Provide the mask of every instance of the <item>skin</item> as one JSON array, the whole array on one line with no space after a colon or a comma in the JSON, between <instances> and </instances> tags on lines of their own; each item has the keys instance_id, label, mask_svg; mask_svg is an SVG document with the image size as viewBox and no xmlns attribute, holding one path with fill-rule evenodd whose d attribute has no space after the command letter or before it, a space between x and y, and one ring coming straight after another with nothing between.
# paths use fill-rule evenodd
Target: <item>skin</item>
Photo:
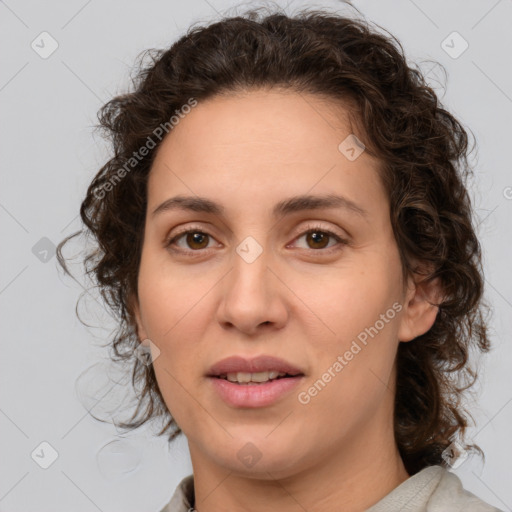
<instances>
[{"instance_id":1,"label":"skin","mask_svg":"<svg viewBox=\"0 0 512 512\"><path fill-rule=\"evenodd\" d=\"M162 142L149 176L147 213L135 311L140 340L149 338L160 352L152 364L168 409L188 439L195 484L195 507L199 512L280 510L284 512L342 510L360 512L381 499L409 477L396 447L393 432L393 407L397 344L409 341L431 329L439 310L425 299L434 300L437 288L402 281L401 265L389 218L389 201L377 174L379 163L365 152L351 162L337 147L351 132L342 107L315 96L280 90L253 90L244 94L214 97L195 106ZM205 374L216 361L235 354L251 357L266 353L282 358L303 369L306 376L300 388L267 407L252 409L230 407L216 394ZM307 405L299 402L296 395L312 386L364 330L372 325L397 302L403 307ZM343 194L369 213L366 219L340 208L301 211L274 220L270 212L277 201L303 194ZM167 211L153 217L151 213L160 203L178 194L207 197L225 206L224 216L177 210ZM249 235L264 249L255 262L247 263L235 249ZM303 233L317 224L351 242L341 245L331 236L322 244ZM210 236L196 242L186 235L174 243L175 252L164 246L166 238L188 227ZM236 453L249 442L254 444L262 457L251 468L243 465Z\"/></svg>"}]
</instances>

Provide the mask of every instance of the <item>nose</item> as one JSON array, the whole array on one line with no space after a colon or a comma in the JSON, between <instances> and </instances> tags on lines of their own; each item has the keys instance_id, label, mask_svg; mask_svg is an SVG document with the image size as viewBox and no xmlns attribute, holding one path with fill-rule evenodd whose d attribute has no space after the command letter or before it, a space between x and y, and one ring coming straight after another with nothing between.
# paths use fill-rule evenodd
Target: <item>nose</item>
<instances>
[{"instance_id":1,"label":"nose","mask_svg":"<svg viewBox=\"0 0 512 512\"><path fill-rule=\"evenodd\" d=\"M222 296L218 307L217 320L224 329L236 329L248 335L254 335L261 331L271 329L280 329L286 324L289 312L286 301L286 292L287 288L279 278L276 271L269 267L270 262L265 250L255 261L248 262L236 254L233 268L223 280L221 290Z\"/></svg>"}]
</instances>

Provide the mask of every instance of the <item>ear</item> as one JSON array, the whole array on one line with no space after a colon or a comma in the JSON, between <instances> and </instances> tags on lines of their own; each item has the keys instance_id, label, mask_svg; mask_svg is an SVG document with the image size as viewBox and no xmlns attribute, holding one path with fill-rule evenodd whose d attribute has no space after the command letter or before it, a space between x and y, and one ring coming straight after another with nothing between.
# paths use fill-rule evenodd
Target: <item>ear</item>
<instances>
[{"instance_id":1,"label":"ear","mask_svg":"<svg viewBox=\"0 0 512 512\"><path fill-rule=\"evenodd\" d=\"M402 342L410 341L421 335L426 333L433 326L439 310L438 306L429 303L439 304L442 300L442 284L439 277L429 282L421 281L422 276L416 275L416 279L410 275L408 279L408 284L400 326L398 333L398 340Z\"/></svg>"},{"instance_id":2,"label":"ear","mask_svg":"<svg viewBox=\"0 0 512 512\"><path fill-rule=\"evenodd\" d=\"M132 296L130 299L130 306L135 318L136 326L135 324L137 336L140 342L148 338L147 333L143 325L143 324L140 312L140 308L139 303L137 297Z\"/></svg>"}]
</instances>

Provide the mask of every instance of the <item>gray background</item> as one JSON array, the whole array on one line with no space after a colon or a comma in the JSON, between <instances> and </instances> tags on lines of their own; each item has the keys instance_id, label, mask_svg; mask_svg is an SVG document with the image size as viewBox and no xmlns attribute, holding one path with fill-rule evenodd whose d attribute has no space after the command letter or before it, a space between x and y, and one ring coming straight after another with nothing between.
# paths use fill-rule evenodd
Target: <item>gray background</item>
<instances>
[{"instance_id":1,"label":"gray background","mask_svg":"<svg viewBox=\"0 0 512 512\"><path fill-rule=\"evenodd\" d=\"M95 421L86 411L94 405L94 412L117 411L120 386L100 400L90 390L105 383L107 352L102 347L114 327L92 291L82 305L81 316L94 327L86 328L75 317L75 304L83 285L61 275L51 248L65 236L79 229L78 209L89 181L107 157L105 144L92 131L98 107L128 86L129 73L137 54L146 48L167 46L195 22L209 22L238 4L228 0L150 1L141 2L84 0L37 2L0 2L2 62L0 83L2 178L0 193L0 218L3 244L0 253L0 304L3 328L0 384L0 511L114 511L159 510L169 499L180 479L192 471L184 437L168 449L163 438L158 439L146 428L125 436L112 425ZM510 217L512 209L512 180L509 157L512 107L511 43L512 1L355 0L354 4L371 20L397 35L411 61L427 61L420 65L443 102L476 136L479 151L472 156L476 171L472 194L479 221L478 229L484 252L487 298L495 310L490 333L495 348L482 364L478 401L471 409L477 425L469 431L486 454L486 465L471 457L455 470L466 488L502 510L512 510L510 426L512 422L511 356L512 300ZM45 30L59 43L56 52L44 59L30 46ZM455 59L443 49L443 41L456 30L470 47ZM41 443L48 442L59 456L47 470L39 466L51 456L51 449ZM442 73L429 59L442 63L449 75L444 89ZM334 7L341 12L351 12L333 1L307 5ZM453 53L461 49L462 40L450 38ZM287 12L307 4L291 1Z\"/></svg>"}]
</instances>

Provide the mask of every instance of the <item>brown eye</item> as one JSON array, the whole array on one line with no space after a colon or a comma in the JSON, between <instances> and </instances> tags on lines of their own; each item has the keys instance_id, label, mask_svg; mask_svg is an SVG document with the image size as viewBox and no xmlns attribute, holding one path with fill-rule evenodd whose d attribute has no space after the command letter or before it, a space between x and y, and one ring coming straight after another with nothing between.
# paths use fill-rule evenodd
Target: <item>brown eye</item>
<instances>
[{"instance_id":1,"label":"brown eye","mask_svg":"<svg viewBox=\"0 0 512 512\"><path fill-rule=\"evenodd\" d=\"M177 250L184 251L199 251L208 248L209 243L211 238L209 234L203 232L195 229L190 229L178 234L170 239L165 243L165 247L173 249L172 246L176 246ZM185 245L177 243L184 239Z\"/></svg>"},{"instance_id":2,"label":"brown eye","mask_svg":"<svg viewBox=\"0 0 512 512\"><path fill-rule=\"evenodd\" d=\"M329 241L330 235L324 232L320 231L309 231L306 235L307 242L313 244L311 248L316 249L322 249L326 247Z\"/></svg>"},{"instance_id":3,"label":"brown eye","mask_svg":"<svg viewBox=\"0 0 512 512\"><path fill-rule=\"evenodd\" d=\"M188 246L193 249L202 249L208 246L208 235L203 233L197 232L188 232L186 235L186 242Z\"/></svg>"},{"instance_id":4,"label":"brown eye","mask_svg":"<svg viewBox=\"0 0 512 512\"><path fill-rule=\"evenodd\" d=\"M347 245L348 241L342 238L335 233L327 229L325 229L319 226L313 226L295 240L299 240L305 237L306 247L301 247L309 250L323 252L329 252L337 249L336 245L340 246ZM335 241L333 244L329 245L331 241Z\"/></svg>"}]
</instances>

